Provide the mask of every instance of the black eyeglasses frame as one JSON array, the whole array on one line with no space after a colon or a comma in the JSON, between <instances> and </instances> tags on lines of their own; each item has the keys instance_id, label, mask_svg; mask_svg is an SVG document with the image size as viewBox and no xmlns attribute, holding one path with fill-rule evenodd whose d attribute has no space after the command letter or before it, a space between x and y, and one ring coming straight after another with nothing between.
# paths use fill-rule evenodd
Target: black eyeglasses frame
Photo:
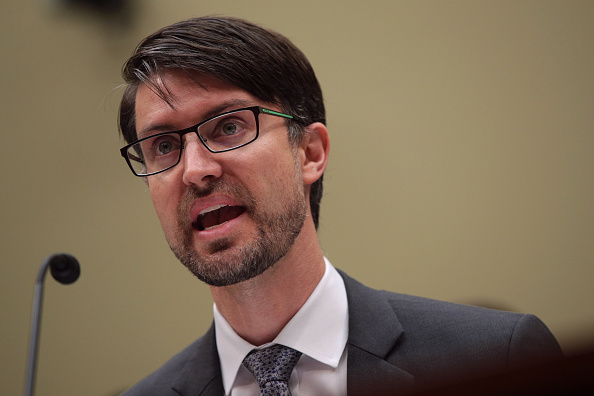
<instances>
[{"instance_id":1,"label":"black eyeglasses frame","mask_svg":"<svg viewBox=\"0 0 594 396\"><path fill-rule=\"evenodd\" d=\"M121 148L120 152L126 161L129 167L135 176L144 177L164 172L176 166L180 162L184 147L183 144L183 135L190 133L196 133L200 141L206 149L213 153L218 153L230 151L243 147L255 141L259 136L260 129L259 126L259 114L264 114L295 120L293 116L272 110L259 106L251 106L232 110L219 114L202 121L197 124L181 130L164 132L145 137L135 141ZM256 134L253 139L238 146L220 150L213 150L207 145L205 139L197 132L200 126L214 119L240 111L252 111L256 121ZM170 166L164 169L154 172L142 174L138 174L134 168L131 161L143 163L142 159L133 155L129 152L129 148L145 140L165 135L170 135L175 134L179 135L182 144L178 160Z\"/></svg>"}]
</instances>

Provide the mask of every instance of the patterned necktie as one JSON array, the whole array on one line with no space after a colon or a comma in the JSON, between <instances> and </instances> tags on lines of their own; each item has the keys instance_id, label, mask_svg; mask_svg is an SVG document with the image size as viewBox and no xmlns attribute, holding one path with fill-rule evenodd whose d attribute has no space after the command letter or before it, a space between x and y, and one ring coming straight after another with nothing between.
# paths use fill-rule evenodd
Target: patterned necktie
<instances>
[{"instance_id":1,"label":"patterned necktie","mask_svg":"<svg viewBox=\"0 0 594 396\"><path fill-rule=\"evenodd\" d=\"M291 348L278 344L267 348L250 352L243 361L244 366L253 374L259 384L261 396L291 396L288 386L288 381L291 373L302 353Z\"/></svg>"}]
</instances>

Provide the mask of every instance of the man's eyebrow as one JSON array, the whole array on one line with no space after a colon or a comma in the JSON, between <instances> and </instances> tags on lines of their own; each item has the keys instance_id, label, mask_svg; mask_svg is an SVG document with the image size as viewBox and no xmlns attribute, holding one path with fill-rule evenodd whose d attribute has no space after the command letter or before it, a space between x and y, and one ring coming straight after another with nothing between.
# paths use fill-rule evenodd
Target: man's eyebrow
<instances>
[{"instance_id":1,"label":"man's eyebrow","mask_svg":"<svg viewBox=\"0 0 594 396\"><path fill-rule=\"evenodd\" d=\"M253 101L244 99L234 99L222 103L205 113L200 122L211 118L223 113L244 107L247 107L255 105ZM137 137L139 139L143 138L152 134L164 132L172 132L180 129L177 127L170 124L163 123L163 124L148 125L140 131L138 132ZM191 125L187 127L194 126Z\"/></svg>"},{"instance_id":2,"label":"man's eyebrow","mask_svg":"<svg viewBox=\"0 0 594 396\"><path fill-rule=\"evenodd\" d=\"M175 131L176 129L177 128L172 125L168 124L158 124L154 125L149 125L137 133L137 139L141 139L148 136L162 132Z\"/></svg>"},{"instance_id":3,"label":"man's eyebrow","mask_svg":"<svg viewBox=\"0 0 594 396\"><path fill-rule=\"evenodd\" d=\"M207 120L208 119L216 116L222 113L244 107L253 106L254 102L249 100L241 99L234 99L222 103L216 107L205 113L203 120Z\"/></svg>"}]
</instances>

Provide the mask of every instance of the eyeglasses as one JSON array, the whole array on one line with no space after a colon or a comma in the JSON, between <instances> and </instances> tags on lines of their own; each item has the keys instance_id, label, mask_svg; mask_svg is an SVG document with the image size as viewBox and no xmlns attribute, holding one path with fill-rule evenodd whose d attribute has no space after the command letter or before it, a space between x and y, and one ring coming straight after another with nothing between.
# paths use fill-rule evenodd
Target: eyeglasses
<instances>
[{"instance_id":1,"label":"eyeglasses","mask_svg":"<svg viewBox=\"0 0 594 396\"><path fill-rule=\"evenodd\" d=\"M133 173L137 176L149 176L165 171L175 166L180 162L182 153L184 147L183 136L189 133L196 133L202 144L212 153L218 153L233 150L244 146L256 140L259 135L259 114L271 115L291 119L295 117L257 106L252 106L223 113L208 119L198 124L182 130L160 133L141 139L123 147L120 151Z\"/></svg>"}]
</instances>

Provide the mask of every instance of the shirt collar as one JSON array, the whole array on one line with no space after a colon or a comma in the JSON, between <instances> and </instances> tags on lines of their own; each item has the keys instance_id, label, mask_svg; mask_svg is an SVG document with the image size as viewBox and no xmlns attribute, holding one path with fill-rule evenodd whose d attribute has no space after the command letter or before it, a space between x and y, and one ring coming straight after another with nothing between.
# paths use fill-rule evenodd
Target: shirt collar
<instances>
[{"instance_id":1,"label":"shirt collar","mask_svg":"<svg viewBox=\"0 0 594 396\"><path fill-rule=\"evenodd\" d=\"M344 282L334 267L325 259L326 266L324 275L306 302L275 339L263 347L275 344L280 344L293 348L314 359L331 367L336 368L346 345L348 334L348 305ZM214 317L217 348L221 363L221 370L226 394L229 394L243 360L248 353L256 347L243 339L236 333L214 304Z\"/></svg>"}]
</instances>

